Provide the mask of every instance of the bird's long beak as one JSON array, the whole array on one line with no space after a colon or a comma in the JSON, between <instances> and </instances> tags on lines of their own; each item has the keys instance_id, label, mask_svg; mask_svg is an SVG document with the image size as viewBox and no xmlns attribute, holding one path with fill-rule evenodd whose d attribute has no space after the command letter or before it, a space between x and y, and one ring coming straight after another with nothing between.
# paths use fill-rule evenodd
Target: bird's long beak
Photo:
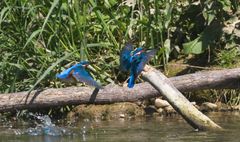
<instances>
[{"instance_id":1,"label":"bird's long beak","mask_svg":"<svg viewBox=\"0 0 240 142\"><path fill-rule=\"evenodd\" d=\"M145 51L142 50L138 52L134 55L139 55Z\"/></svg>"},{"instance_id":2,"label":"bird's long beak","mask_svg":"<svg viewBox=\"0 0 240 142\"><path fill-rule=\"evenodd\" d=\"M81 65L85 68L89 66L89 65L90 64Z\"/></svg>"}]
</instances>

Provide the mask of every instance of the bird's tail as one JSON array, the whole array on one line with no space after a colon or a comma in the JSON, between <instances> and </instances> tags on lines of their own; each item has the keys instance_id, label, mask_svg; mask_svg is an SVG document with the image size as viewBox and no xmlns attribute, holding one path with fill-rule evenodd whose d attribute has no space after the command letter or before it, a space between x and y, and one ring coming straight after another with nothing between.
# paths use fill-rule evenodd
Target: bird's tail
<instances>
[{"instance_id":1,"label":"bird's tail","mask_svg":"<svg viewBox=\"0 0 240 142\"><path fill-rule=\"evenodd\" d=\"M135 79L134 75L131 75L128 81L128 86L129 88L133 88L134 87Z\"/></svg>"}]
</instances>

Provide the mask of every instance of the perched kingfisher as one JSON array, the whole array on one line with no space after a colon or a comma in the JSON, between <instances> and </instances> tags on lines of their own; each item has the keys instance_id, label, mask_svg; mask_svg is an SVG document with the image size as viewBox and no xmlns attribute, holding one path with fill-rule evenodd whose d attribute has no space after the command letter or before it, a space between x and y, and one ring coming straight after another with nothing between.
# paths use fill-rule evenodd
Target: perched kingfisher
<instances>
[{"instance_id":1,"label":"perched kingfisher","mask_svg":"<svg viewBox=\"0 0 240 142\"><path fill-rule=\"evenodd\" d=\"M87 61L81 61L80 63L76 64L65 70L59 74L56 75L56 77L63 80L67 80L74 79L76 81L80 81L86 83L88 85L93 86L99 89L102 89L103 87L93 79L90 75L85 69L89 64L89 62Z\"/></svg>"},{"instance_id":2,"label":"perched kingfisher","mask_svg":"<svg viewBox=\"0 0 240 142\"><path fill-rule=\"evenodd\" d=\"M133 54L130 59L131 66L130 73L130 77L128 81L128 86L129 88L133 88L135 83L135 81L142 71L143 71L144 67L151 58L155 55L157 50L155 49L147 51L146 51L142 48L140 47L133 51Z\"/></svg>"},{"instance_id":3,"label":"perched kingfisher","mask_svg":"<svg viewBox=\"0 0 240 142\"><path fill-rule=\"evenodd\" d=\"M143 70L146 63L156 54L157 50L155 49L147 51L145 51L142 47L136 48L134 51L132 45L126 44L126 45L121 52L120 57L120 69L124 70L122 71L126 71L130 70L130 77L128 81L128 86L129 88L133 88L135 83L135 81L140 74Z\"/></svg>"}]
</instances>

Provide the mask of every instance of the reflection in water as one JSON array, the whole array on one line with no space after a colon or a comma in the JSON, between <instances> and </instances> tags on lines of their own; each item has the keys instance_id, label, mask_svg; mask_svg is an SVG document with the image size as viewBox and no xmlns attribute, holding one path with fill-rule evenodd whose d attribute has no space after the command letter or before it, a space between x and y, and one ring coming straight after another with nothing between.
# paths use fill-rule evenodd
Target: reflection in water
<instances>
[{"instance_id":1,"label":"reflection in water","mask_svg":"<svg viewBox=\"0 0 240 142\"><path fill-rule=\"evenodd\" d=\"M173 142L190 142L194 141L199 142L205 141L212 142L226 141L237 142L239 141L238 137L240 133L240 113L234 113L236 112L228 113L211 113L207 115L221 126L226 129L226 131L218 132L194 132L192 128L179 116L168 117L144 118L145 119L128 120L100 121L91 121L87 120L81 121L68 128L59 127L53 124L51 120L48 116L33 116L42 122L35 127L29 127L30 124L26 126L21 125L17 126L6 127L2 121L0 127L0 141L7 142L7 141L16 142L35 142L39 141L44 142L77 142L81 141L94 142L94 141L101 142L119 142L134 141L143 142L147 141L156 142L160 141Z\"/></svg>"}]
</instances>

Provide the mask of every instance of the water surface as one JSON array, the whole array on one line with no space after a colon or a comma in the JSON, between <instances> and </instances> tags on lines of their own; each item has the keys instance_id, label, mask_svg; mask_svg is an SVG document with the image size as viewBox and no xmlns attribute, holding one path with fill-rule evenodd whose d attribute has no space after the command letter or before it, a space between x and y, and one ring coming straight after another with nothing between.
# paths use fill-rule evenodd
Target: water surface
<instances>
[{"instance_id":1,"label":"water surface","mask_svg":"<svg viewBox=\"0 0 240 142\"><path fill-rule=\"evenodd\" d=\"M195 132L180 116L176 115L172 116L156 117L150 117L132 120L126 120L122 119L110 121L82 121L69 125L67 124L63 125L57 124L52 126L58 130L55 132L62 132L58 135L53 136L46 133L41 133L37 135L33 135L28 133L29 128L36 128L36 125L23 122L16 124L9 124L5 122L1 122L0 127L0 142L77 142L81 141L92 142L146 142L190 142L194 141L197 142L217 142L221 141L238 142L240 141L238 137L240 134L240 112L214 112L207 114L211 119L224 128L227 131L217 132Z\"/></svg>"}]
</instances>

